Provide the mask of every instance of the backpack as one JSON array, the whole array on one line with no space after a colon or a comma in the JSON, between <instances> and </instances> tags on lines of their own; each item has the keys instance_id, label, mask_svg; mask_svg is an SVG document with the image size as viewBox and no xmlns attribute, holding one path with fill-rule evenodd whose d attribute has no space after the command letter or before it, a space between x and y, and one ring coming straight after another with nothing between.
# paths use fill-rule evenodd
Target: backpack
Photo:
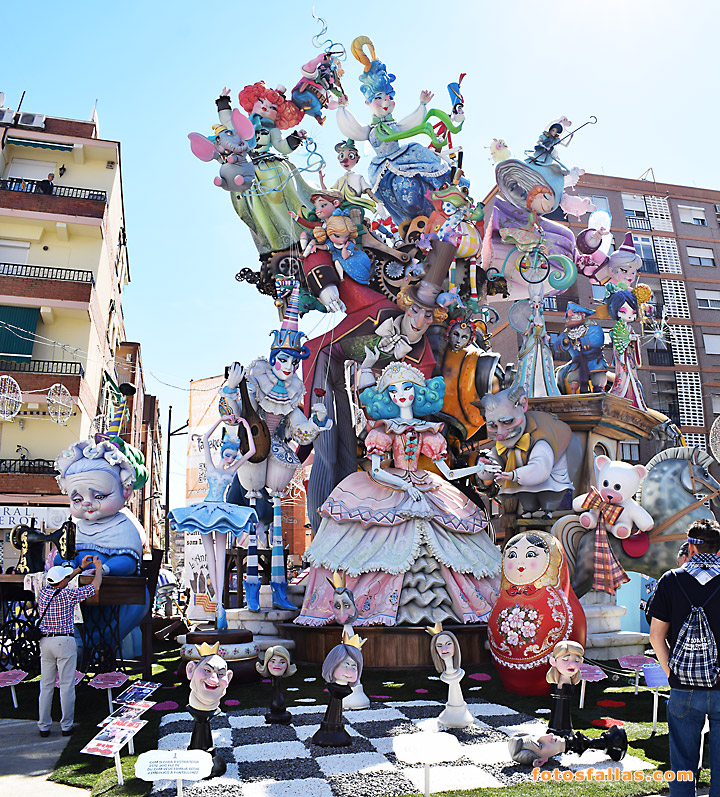
<instances>
[{"instance_id":1,"label":"backpack","mask_svg":"<svg viewBox=\"0 0 720 797\"><path fill-rule=\"evenodd\" d=\"M719 585L699 607L693 605L677 574L675 574L681 590L690 604L691 609L683 624L677 637L673 651L669 661L669 668L677 677L681 685L688 687L700 687L709 688L716 685L720 671L717 645L703 608L720 590Z\"/></svg>"}]
</instances>

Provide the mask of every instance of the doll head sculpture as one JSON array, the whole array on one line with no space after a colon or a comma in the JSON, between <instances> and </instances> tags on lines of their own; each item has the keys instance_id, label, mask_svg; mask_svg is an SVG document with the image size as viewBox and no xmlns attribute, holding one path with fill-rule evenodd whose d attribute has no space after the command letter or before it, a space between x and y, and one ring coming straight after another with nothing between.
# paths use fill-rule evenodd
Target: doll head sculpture
<instances>
[{"instance_id":1,"label":"doll head sculpture","mask_svg":"<svg viewBox=\"0 0 720 797\"><path fill-rule=\"evenodd\" d=\"M620 290L611 294L606 301L608 313L613 320L620 321L631 322L636 319L639 311L639 303L637 297L633 291L629 290Z\"/></svg>"},{"instance_id":2,"label":"doll head sculpture","mask_svg":"<svg viewBox=\"0 0 720 797\"><path fill-rule=\"evenodd\" d=\"M316 215L321 222L327 222L332 216L335 210L339 208L343 200L342 194L336 191L326 190L327 191L318 192L311 194L310 198Z\"/></svg>"},{"instance_id":3,"label":"doll head sculpture","mask_svg":"<svg viewBox=\"0 0 720 797\"><path fill-rule=\"evenodd\" d=\"M508 542L503 553L502 570L503 580L517 586L529 585L550 578L549 584L557 581L557 564L551 569L551 544L547 539L549 535L538 532L527 532L516 535Z\"/></svg>"},{"instance_id":4,"label":"doll head sculpture","mask_svg":"<svg viewBox=\"0 0 720 797\"><path fill-rule=\"evenodd\" d=\"M404 409L410 408L414 417L422 417L439 411L442 407L445 388L443 377L436 377L426 380L422 373L415 367L403 362L392 362L383 371L375 387L365 388L360 397L368 416L374 420L388 419L400 417Z\"/></svg>"},{"instance_id":5,"label":"doll head sculpture","mask_svg":"<svg viewBox=\"0 0 720 797\"><path fill-rule=\"evenodd\" d=\"M524 766L530 766L539 767L546 763L550 758L565 752L566 748L566 742L564 738L551 733L538 737L534 737L528 734L517 734L509 738L508 743L509 750L512 760Z\"/></svg>"},{"instance_id":6,"label":"doll head sculpture","mask_svg":"<svg viewBox=\"0 0 720 797\"><path fill-rule=\"evenodd\" d=\"M301 360L307 359L310 353L309 349L302 342L306 335L298 329L299 307L299 281L286 278L280 278L275 281L278 296L289 295L288 303L280 328L272 331L273 339L268 360L272 369L273 374L280 382L288 382L294 377Z\"/></svg>"},{"instance_id":7,"label":"doll head sculpture","mask_svg":"<svg viewBox=\"0 0 720 797\"><path fill-rule=\"evenodd\" d=\"M426 631L431 635L431 645L430 647L431 657L437 673L452 672L459 670L461 665L461 652L459 642L456 636L451 632L443 630L442 623L436 622L434 626L430 626L426 627Z\"/></svg>"},{"instance_id":8,"label":"doll head sculpture","mask_svg":"<svg viewBox=\"0 0 720 797\"><path fill-rule=\"evenodd\" d=\"M329 652L322 665L322 677L326 682L352 686L360 681L363 667L363 660L361 648L365 641L360 639L356 634L352 638L344 634L342 643L336 646Z\"/></svg>"},{"instance_id":9,"label":"doll head sculpture","mask_svg":"<svg viewBox=\"0 0 720 797\"><path fill-rule=\"evenodd\" d=\"M332 603L332 607L336 622L340 625L351 625L357 618L359 614L352 591L346 585L346 574L335 572L331 582L328 578L334 589Z\"/></svg>"},{"instance_id":10,"label":"doll head sculpture","mask_svg":"<svg viewBox=\"0 0 720 797\"><path fill-rule=\"evenodd\" d=\"M332 214L323 227L315 227L313 231L314 238L320 243L325 243L328 239L332 245L340 249L350 240L354 240L357 236L357 227L352 221L348 215L341 211L337 211Z\"/></svg>"},{"instance_id":11,"label":"doll head sculpture","mask_svg":"<svg viewBox=\"0 0 720 797\"><path fill-rule=\"evenodd\" d=\"M606 270L609 275L609 282L624 290L631 290L634 285L636 277L643 264L642 259L635 249L631 233L627 232L623 244L609 256L606 266Z\"/></svg>"},{"instance_id":12,"label":"doll head sculpture","mask_svg":"<svg viewBox=\"0 0 720 797\"><path fill-rule=\"evenodd\" d=\"M523 436L527 424L526 413L528 409L528 400L523 387L516 386L502 390L497 393L484 396L481 400L484 411L488 435L490 439L501 444L507 448L514 448Z\"/></svg>"},{"instance_id":13,"label":"doll head sculpture","mask_svg":"<svg viewBox=\"0 0 720 797\"><path fill-rule=\"evenodd\" d=\"M353 170L360 160L360 155L354 140L348 139L345 141L339 142L334 148L338 156L338 162L344 170L349 172Z\"/></svg>"},{"instance_id":14,"label":"doll head sculpture","mask_svg":"<svg viewBox=\"0 0 720 797\"><path fill-rule=\"evenodd\" d=\"M548 683L555 684L559 686L566 684L576 685L581 679L581 671L580 666L584 659L584 647L579 643L569 640L564 640L556 644L549 658L550 668L546 676Z\"/></svg>"},{"instance_id":15,"label":"doll head sculpture","mask_svg":"<svg viewBox=\"0 0 720 797\"><path fill-rule=\"evenodd\" d=\"M285 97L285 86L279 86L274 90L267 87L263 80L247 86L239 93L238 99L240 104L249 115L256 128L265 126L269 123L270 127L276 127L281 130L288 129L300 123L304 115L303 111Z\"/></svg>"},{"instance_id":16,"label":"doll head sculpture","mask_svg":"<svg viewBox=\"0 0 720 797\"><path fill-rule=\"evenodd\" d=\"M99 522L116 514L123 508L132 494L136 480L136 469L128 457L112 442L104 440L96 444L89 440L84 440L75 443L58 457L56 464L59 474L56 478L62 492L69 496L71 517L93 523Z\"/></svg>"},{"instance_id":17,"label":"doll head sculpture","mask_svg":"<svg viewBox=\"0 0 720 797\"><path fill-rule=\"evenodd\" d=\"M219 642L212 646L204 643L196 648L201 657L197 662L189 661L186 667L186 672L190 682L190 696L189 703L192 708L203 711L213 711L217 709L226 692L233 675L224 659L218 655Z\"/></svg>"},{"instance_id":18,"label":"doll head sculpture","mask_svg":"<svg viewBox=\"0 0 720 797\"><path fill-rule=\"evenodd\" d=\"M290 653L283 645L276 645L267 648L264 654L264 658L263 663L257 662L256 667L258 673L264 677L281 678L286 678L292 676L297 672L297 668L295 664L291 663Z\"/></svg>"}]
</instances>

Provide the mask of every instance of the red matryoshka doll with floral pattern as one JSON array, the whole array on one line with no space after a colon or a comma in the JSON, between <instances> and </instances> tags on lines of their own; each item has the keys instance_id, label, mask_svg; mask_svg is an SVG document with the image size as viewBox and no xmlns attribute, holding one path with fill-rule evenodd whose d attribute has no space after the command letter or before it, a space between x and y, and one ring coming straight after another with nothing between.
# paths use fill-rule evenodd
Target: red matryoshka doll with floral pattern
<instances>
[{"instance_id":1,"label":"red matryoshka doll with floral pattern","mask_svg":"<svg viewBox=\"0 0 720 797\"><path fill-rule=\"evenodd\" d=\"M562 548L558 540L548 533L539 531L526 531L515 536L506 544L503 555L500 594L488 620L488 639L497 670L506 689L511 692L530 696L548 694L549 686L545 677L549 667L549 658L556 643L567 638L584 646L586 638L586 619L582 608L570 585L569 572Z\"/></svg>"}]
</instances>

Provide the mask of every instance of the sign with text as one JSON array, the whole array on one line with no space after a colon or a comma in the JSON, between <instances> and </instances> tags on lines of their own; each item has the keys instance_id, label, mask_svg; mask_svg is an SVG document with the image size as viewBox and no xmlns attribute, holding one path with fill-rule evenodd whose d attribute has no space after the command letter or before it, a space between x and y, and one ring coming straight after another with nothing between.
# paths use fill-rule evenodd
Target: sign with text
<instances>
[{"instance_id":1,"label":"sign with text","mask_svg":"<svg viewBox=\"0 0 720 797\"><path fill-rule=\"evenodd\" d=\"M135 766L135 775L140 779L148 781L163 780L200 780L205 778L210 774L212 767L212 756L204 751L194 750L168 751L154 750L142 753L138 756Z\"/></svg>"}]
</instances>

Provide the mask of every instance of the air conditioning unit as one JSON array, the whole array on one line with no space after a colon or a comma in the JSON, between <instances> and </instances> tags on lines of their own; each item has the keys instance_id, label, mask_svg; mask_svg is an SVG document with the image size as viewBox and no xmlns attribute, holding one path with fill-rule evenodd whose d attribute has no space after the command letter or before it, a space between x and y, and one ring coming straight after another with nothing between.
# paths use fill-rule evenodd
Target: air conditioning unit
<instances>
[{"instance_id":1,"label":"air conditioning unit","mask_svg":"<svg viewBox=\"0 0 720 797\"><path fill-rule=\"evenodd\" d=\"M36 128L43 129L45 122L45 115L41 114L27 113L20 113L18 123L20 127Z\"/></svg>"},{"instance_id":2,"label":"air conditioning unit","mask_svg":"<svg viewBox=\"0 0 720 797\"><path fill-rule=\"evenodd\" d=\"M14 117L15 113L13 109L9 108L0 108L0 124L5 124L7 125L12 124Z\"/></svg>"}]
</instances>

